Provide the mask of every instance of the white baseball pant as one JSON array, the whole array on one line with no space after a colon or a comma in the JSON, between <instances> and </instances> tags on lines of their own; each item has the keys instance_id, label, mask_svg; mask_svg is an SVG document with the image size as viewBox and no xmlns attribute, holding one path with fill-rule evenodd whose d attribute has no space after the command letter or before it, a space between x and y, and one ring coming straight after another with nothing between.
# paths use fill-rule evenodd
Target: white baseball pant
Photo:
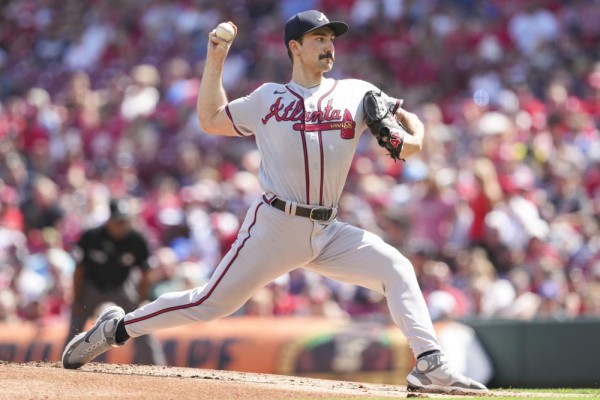
<instances>
[{"instance_id":1,"label":"white baseball pant","mask_svg":"<svg viewBox=\"0 0 600 400\"><path fill-rule=\"evenodd\" d=\"M258 199L248 211L235 243L223 259L206 285L191 290L164 294L154 301L126 315L125 320L126 330L132 338L159 330L201 321L207 322L229 315L244 305L254 292L285 273L300 267L304 267L327 277L344 282L362 286L385 295L392 318L406 337L415 357L426 351L440 349L429 314L410 261L397 250L383 241L379 236L348 224L335 220L328 224L312 221L308 218L290 215L272 207L262 199Z\"/></svg>"}]
</instances>

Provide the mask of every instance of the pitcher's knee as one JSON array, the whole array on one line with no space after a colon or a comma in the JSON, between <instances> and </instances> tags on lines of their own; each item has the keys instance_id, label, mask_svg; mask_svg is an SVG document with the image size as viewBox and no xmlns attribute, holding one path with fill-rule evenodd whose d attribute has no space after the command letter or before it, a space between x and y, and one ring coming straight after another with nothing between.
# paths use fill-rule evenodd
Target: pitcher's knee
<instances>
[{"instance_id":1,"label":"pitcher's knee","mask_svg":"<svg viewBox=\"0 0 600 400\"><path fill-rule=\"evenodd\" d=\"M403 286L407 285L411 286L414 285L418 285L415 271L413 266L409 260L403 256L401 256L402 258L395 259L389 266L386 270L385 278L386 283L386 287L391 285L400 284Z\"/></svg>"},{"instance_id":2,"label":"pitcher's knee","mask_svg":"<svg viewBox=\"0 0 600 400\"><path fill-rule=\"evenodd\" d=\"M239 303L238 301L232 302L215 301L209 298L198 308L201 308L201 321L208 322L222 318L230 315L239 309L244 303Z\"/></svg>"}]
</instances>

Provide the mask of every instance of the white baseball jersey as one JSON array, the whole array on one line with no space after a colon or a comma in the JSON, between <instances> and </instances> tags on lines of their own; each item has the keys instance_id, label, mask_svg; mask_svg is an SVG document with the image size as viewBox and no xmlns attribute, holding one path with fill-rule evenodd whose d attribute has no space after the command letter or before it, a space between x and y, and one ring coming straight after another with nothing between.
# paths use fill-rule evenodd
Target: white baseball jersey
<instances>
[{"instance_id":1,"label":"white baseball jersey","mask_svg":"<svg viewBox=\"0 0 600 400\"><path fill-rule=\"evenodd\" d=\"M126 315L125 326L129 335L135 337L161 329L199 321L210 321L230 314L243 305L254 292L276 278L296 268L303 267L333 279L363 286L387 296L391 316L406 336L415 356L439 348L433 327L411 263L397 250L372 233L337 220L333 217L325 221L313 220L311 215L299 215L296 208L337 207L360 136L366 127L363 119L362 100L365 93L376 88L365 81L324 79L319 87L308 89L292 82L285 85L269 83L262 86L248 96L228 103L226 111L237 133L242 136L255 135L262 161L259 178L265 194L250 207L236 240L205 286L187 291L164 294L153 302ZM387 102L394 113L402 102L388 97ZM283 200L287 206L278 209L275 200Z\"/></svg>"},{"instance_id":2,"label":"white baseball jersey","mask_svg":"<svg viewBox=\"0 0 600 400\"><path fill-rule=\"evenodd\" d=\"M352 79L344 80L324 79L317 88L307 89L293 82L284 85L273 83L264 84L248 96L230 102L226 109L236 131L241 136L255 135L258 148L262 157L259 178L264 192L301 204L337 207L360 136L366 127L363 117L362 98L367 91L378 89L368 82ZM394 112L401 104L400 100L387 97L390 110Z\"/></svg>"}]
</instances>

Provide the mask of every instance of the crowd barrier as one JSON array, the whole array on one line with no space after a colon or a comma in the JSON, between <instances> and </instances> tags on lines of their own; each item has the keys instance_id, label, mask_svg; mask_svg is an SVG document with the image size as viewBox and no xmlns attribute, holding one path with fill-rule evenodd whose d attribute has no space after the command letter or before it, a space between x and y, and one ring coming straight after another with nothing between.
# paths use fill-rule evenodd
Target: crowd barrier
<instances>
[{"instance_id":1,"label":"crowd barrier","mask_svg":"<svg viewBox=\"0 0 600 400\"><path fill-rule=\"evenodd\" d=\"M586 319L582 318L573 320L540 319L529 321L473 319L461 321L474 329L479 340L493 362L494 374L489 384L494 387L547 388L575 387L588 388L600 388L600 347L598 343L600 336L600 318Z\"/></svg>"}]
</instances>

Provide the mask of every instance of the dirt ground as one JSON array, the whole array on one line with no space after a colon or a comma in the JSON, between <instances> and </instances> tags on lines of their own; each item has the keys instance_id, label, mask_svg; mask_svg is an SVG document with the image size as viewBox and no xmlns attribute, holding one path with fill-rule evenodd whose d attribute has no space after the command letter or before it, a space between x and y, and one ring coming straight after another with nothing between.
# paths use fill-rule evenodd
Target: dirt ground
<instances>
[{"instance_id":1,"label":"dirt ground","mask_svg":"<svg viewBox=\"0 0 600 400\"><path fill-rule=\"evenodd\" d=\"M404 386L337 381L285 376L173 367L126 365L89 363L79 370L64 370L59 363L38 362L22 363L0 362L0 400L47 400L92 399L129 400L135 399L144 400L183 400L187 399L226 400L239 399L254 400L303 399L374 399L416 397L436 397L451 398L455 396L409 393ZM496 391L490 393L490 397L507 394Z\"/></svg>"}]
</instances>

